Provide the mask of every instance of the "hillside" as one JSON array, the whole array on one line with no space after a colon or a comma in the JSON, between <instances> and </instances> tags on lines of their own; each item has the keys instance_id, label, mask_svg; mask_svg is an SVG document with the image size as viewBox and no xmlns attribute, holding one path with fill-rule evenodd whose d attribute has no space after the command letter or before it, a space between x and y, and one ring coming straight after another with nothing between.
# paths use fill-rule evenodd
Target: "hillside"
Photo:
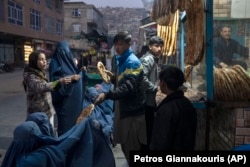
<instances>
[{"instance_id":1,"label":"hillside","mask_svg":"<svg viewBox=\"0 0 250 167\"><path fill-rule=\"evenodd\" d=\"M130 32L133 38L138 39L139 35L140 20L144 18L145 16L145 9L143 8L133 8L113 7L105 7L103 8L98 8L98 9L103 15L105 24L107 24L108 28L108 32L110 35L114 35L115 34L119 31L123 31L125 30Z\"/></svg>"}]
</instances>

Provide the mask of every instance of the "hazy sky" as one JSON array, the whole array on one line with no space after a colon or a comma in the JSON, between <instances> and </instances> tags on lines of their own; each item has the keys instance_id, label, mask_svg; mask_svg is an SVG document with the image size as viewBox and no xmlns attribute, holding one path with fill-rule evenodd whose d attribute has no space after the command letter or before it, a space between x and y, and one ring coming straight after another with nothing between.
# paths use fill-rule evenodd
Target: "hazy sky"
<instances>
[{"instance_id":1,"label":"hazy sky","mask_svg":"<svg viewBox=\"0 0 250 167\"><path fill-rule=\"evenodd\" d=\"M142 1L140 0L63 0L66 1L82 1L86 3L87 4L92 4L96 6L97 7L103 7L107 6L114 7L129 7L134 8L132 7L142 8L144 7Z\"/></svg>"}]
</instances>

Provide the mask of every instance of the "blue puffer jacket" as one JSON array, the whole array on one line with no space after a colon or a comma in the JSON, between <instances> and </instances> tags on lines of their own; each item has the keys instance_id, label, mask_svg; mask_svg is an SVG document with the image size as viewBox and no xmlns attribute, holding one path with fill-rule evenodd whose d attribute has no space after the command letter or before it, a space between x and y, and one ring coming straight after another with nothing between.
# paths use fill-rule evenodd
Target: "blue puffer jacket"
<instances>
[{"instance_id":1,"label":"blue puffer jacket","mask_svg":"<svg viewBox=\"0 0 250 167\"><path fill-rule=\"evenodd\" d=\"M124 118L126 117L144 114L145 96L145 90L143 84L143 68L141 63L139 59L133 54L132 50L129 49L121 55L119 56L118 61L118 67L117 74L115 75L117 83L116 85L117 85L115 89L110 91L106 93L106 98L115 100L119 100L119 102L120 118Z\"/></svg>"}]
</instances>

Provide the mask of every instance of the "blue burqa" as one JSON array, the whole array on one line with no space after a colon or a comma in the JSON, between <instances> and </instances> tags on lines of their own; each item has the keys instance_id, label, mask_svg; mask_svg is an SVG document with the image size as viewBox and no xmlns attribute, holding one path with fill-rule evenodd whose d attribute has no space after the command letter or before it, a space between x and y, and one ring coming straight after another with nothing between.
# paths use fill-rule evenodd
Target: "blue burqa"
<instances>
[{"instance_id":1,"label":"blue burqa","mask_svg":"<svg viewBox=\"0 0 250 167\"><path fill-rule=\"evenodd\" d=\"M52 98L53 104L55 108L58 120L58 134L59 136L64 133L72 127L73 127L75 123L77 118L80 114L82 109L83 91L83 79L79 79L78 81L74 81L70 84L66 85L61 85L60 88L52 92ZM50 81L54 81L66 76L77 74L83 77L82 73L77 67L73 59L73 55L70 50L69 46L67 42L62 41L57 44L55 52L52 58L50 63L49 70Z\"/></svg>"},{"instance_id":2,"label":"blue burqa","mask_svg":"<svg viewBox=\"0 0 250 167\"><path fill-rule=\"evenodd\" d=\"M90 119L86 118L78 124L74 126L68 131L64 134L57 138L48 135L44 135L40 130L41 128L35 122L31 121L26 121L17 127L14 132L14 138L3 160L2 167L70 167L77 167L81 166L92 167L115 167L115 162L114 157L111 149L100 130L95 129L91 124Z\"/></svg>"},{"instance_id":3,"label":"blue burqa","mask_svg":"<svg viewBox=\"0 0 250 167\"><path fill-rule=\"evenodd\" d=\"M26 121L34 121L38 126L39 127L42 134L50 136L55 137L55 133L50 122L48 117L46 113L42 112L36 112L28 114L27 119L26 117Z\"/></svg>"},{"instance_id":4,"label":"blue burqa","mask_svg":"<svg viewBox=\"0 0 250 167\"><path fill-rule=\"evenodd\" d=\"M97 125L101 126L99 127L103 134L105 135L109 142L110 142L109 140L110 136L113 131L113 101L111 100L106 100L100 104L97 107L96 105L93 111L89 117L92 121L92 124L94 124L94 126L99 126ZM101 92L106 91L102 88L97 90L95 87L89 87L86 91L85 96L83 102L83 108L87 107L88 106L93 103L97 95Z\"/></svg>"}]
</instances>

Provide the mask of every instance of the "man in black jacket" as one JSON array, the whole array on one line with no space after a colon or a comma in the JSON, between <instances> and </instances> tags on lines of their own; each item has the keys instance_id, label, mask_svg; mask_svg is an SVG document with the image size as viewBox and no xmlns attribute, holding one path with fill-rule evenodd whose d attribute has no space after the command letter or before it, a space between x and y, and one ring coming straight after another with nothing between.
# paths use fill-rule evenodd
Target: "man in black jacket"
<instances>
[{"instance_id":1,"label":"man in black jacket","mask_svg":"<svg viewBox=\"0 0 250 167\"><path fill-rule=\"evenodd\" d=\"M213 41L214 47L214 62L217 67L226 67L236 65L240 65L245 69L247 69L247 64L243 61L232 60L235 53L245 58L248 58L249 56L249 48L243 46L239 43L233 39L231 39L231 27L227 25L226 25L222 27L221 28L220 33L220 37L218 37L214 38L214 43Z\"/></svg>"}]
</instances>

